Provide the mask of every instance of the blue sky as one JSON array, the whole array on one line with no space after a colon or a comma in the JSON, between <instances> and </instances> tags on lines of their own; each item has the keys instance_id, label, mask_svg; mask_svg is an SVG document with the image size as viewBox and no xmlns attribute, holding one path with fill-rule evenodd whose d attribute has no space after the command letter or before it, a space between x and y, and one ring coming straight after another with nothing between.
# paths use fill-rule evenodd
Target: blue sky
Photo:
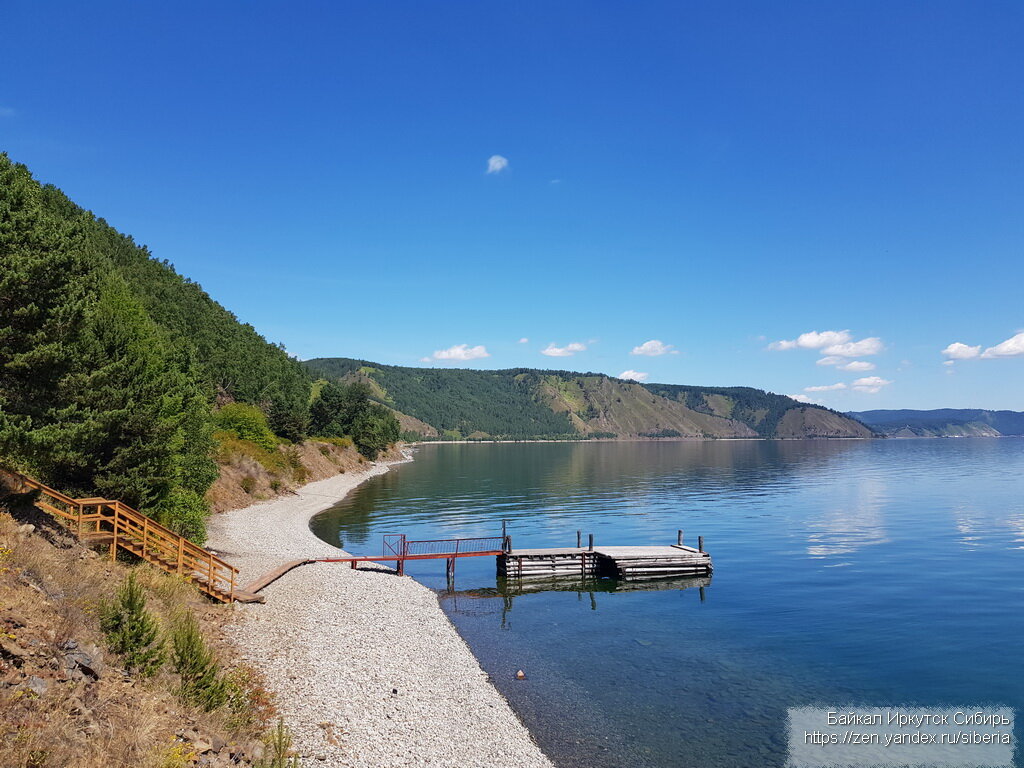
<instances>
[{"instance_id":1,"label":"blue sky","mask_svg":"<svg viewBox=\"0 0 1024 768\"><path fill-rule=\"evenodd\" d=\"M47 3L7 0L3 10L0 148L202 284L216 299L299 357L352 356L393 364L498 368L518 366L645 374L649 381L758 387L812 399L842 410L893 407L1024 407L1024 56L1024 6L1017 2L670 2L305 2Z\"/></svg>"}]
</instances>

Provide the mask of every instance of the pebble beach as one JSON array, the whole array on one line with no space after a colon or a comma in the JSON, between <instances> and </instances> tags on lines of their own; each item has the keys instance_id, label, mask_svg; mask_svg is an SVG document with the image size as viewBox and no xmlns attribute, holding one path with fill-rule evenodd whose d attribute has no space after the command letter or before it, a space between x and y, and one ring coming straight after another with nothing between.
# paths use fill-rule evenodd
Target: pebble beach
<instances>
[{"instance_id":1,"label":"pebble beach","mask_svg":"<svg viewBox=\"0 0 1024 768\"><path fill-rule=\"evenodd\" d=\"M235 604L227 629L243 660L263 670L305 766L335 766L349 768L399 768L408 766L553 768L440 608L435 592L408 577L399 577L387 568L318 563L298 567L262 591L266 604ZM343 551L315 537L307 525L311 517L337 502L363 481L389 470L390 464L378 463L363 471L343 474L306 485L294 494L214 516L210 521L208 545L241 569L240 580L243 584L287 561L305 557L343 556Z\"/></svg>"}]
</instances>

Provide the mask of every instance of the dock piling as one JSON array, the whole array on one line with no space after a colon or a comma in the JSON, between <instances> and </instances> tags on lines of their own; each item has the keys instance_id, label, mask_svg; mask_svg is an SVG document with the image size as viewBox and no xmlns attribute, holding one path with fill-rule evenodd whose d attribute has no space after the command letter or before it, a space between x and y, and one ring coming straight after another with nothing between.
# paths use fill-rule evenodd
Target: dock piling
<instances>
[{"instance_id":1,"label":"dock piling","mask_svg":"<svg viewBox=\"0 0 1024 768\"><path fill-rule=\"evenodd\" d=\"M704 552L704 537L702 536L698 536L698 551L700 552Z\"/></svg>"},{"instance_id":2,"label":"dock piling","mask_svg":"<svg viewBox=\"0 0 1024 768\"><path fill-rule=\"evenodd\" d=\"M677 545L682 547L684 539L683 534L683 530L681 529L677 531Z\"/></svg>"},{"instance_id":3,"label":"dock piling","mask_svg":"<svg viewBox=\"0 0 1024 768\"><path fill-rule=\"evenodd\" d=\"M593 552L594 550L594 534L590 533L592 534L587 535L589 536L589 551Z\"/></svg>"},{"instance_id":4,"label":"dock piling","mask_svg":"<svg viewBox=\"0 0 1024 768\"><path fill-rule=\"evenodd\" d=\"M582 544L581 545L582 539L582 534L581 530L577 530L576 533L577 545L576 543L577 548L581 548Z\"/></svg>"}]
</instances>

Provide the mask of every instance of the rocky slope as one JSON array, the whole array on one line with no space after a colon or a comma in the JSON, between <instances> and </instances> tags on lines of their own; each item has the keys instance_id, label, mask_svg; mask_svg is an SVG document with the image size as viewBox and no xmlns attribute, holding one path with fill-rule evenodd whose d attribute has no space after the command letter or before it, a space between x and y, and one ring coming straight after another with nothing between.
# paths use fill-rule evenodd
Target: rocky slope
<instances>
[{"instance_id":1,"label":"rocky slope","mask_svg":"<svg viewBox=\"0 0 1024 768\"><path fill-rule=\"evenodd\" d=\"M847 414L870 426L878 432L891 437L991 437L1024 435L1024 412L1010 411L995 411L979 409L950 409L920 410L903 409L899 410L876 410Z\"/></svg>"}]
</instances>

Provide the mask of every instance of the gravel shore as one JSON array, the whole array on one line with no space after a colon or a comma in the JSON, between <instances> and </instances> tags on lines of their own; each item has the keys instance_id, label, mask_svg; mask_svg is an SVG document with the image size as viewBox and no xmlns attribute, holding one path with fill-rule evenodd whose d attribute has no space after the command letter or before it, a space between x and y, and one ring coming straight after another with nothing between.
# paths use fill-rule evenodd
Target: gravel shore
<instances>
[{"instance_id":1,"label":"gravel shore","mask_svg":"<svg viewBox=\"0 0 1024 768\"><path fill-rule=\"evenodd\" d=\"M398 577L386 569L356 571L343 564L313 564L297 568L264 590L266 604L235 605L230 632L244 659L263 670L291 729L304 766L333 766L357 768L397 768L408 766L553 768L441 610L434 592L408 577ZM242 584L286 561L311 556L336 556L342 551L316 538L308 528L309 519L344 496L363 481L388 470L388 464L375 464L366 472L344 474L307 485L295 494L212 517L208 545L241 569Z\"/></svg>"}]
</instances>

